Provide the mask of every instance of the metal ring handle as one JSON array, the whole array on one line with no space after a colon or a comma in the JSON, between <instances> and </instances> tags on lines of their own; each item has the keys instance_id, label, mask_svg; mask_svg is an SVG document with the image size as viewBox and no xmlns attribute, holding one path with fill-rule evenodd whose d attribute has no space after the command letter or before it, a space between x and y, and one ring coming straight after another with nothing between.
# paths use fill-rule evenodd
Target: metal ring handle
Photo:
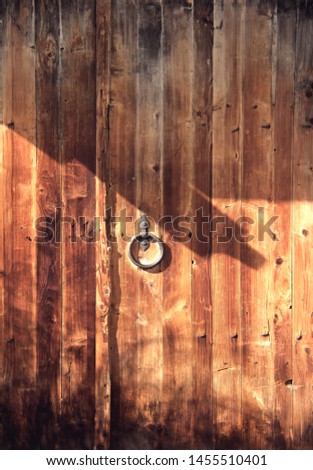
<instances>
[{"instance_id":1,"label":"metal ring handle","mask_svg":"<svg viewBox=\"0 0 313 470\"><path fill-rule=\"evenodd\" d=\"M149 239L149 242L156 243L158 244L159 249L159 253L158 257L151 263L149 264L142 264L135 259L132 253L132 249L133 245L136 241L140 243L143 239L142 235L137 235L133 237L130 243L129 248L129 257L133 264L142 269L149 269L154 267L160 263L163 257L164 253L164 247L163 243L159 238L154 235L150 233L148 233L146 237L143 238L145 239Z\"/></svg>"}]
</instances>

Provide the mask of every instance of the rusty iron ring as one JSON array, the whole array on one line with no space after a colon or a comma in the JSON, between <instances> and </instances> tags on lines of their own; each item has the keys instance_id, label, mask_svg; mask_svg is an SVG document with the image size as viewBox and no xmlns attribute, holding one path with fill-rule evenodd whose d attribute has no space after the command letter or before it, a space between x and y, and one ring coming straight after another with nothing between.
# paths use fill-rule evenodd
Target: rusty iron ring
<instances>
[{"instance_id":1,"label":"rusty iron ring","mask_svg":"<svg viewBox=\"0 0 313 470\"><path fill-rule=\"evenodd\" d=\"M133 264L142 269L149 269L154 267L160 263L164 255L164 247L163 243L159 238L154 235L150 233L148 235L144 237L141 235L137 235L133 237L130 243L129 248L129 257ZM138 241L141 245L146 239L149 243L157 243L159 248L160 253L157 257L152 263L144 265L135 259L132 253L132 247L134 243L134 242Z\"/></svg>"}]
</instances>

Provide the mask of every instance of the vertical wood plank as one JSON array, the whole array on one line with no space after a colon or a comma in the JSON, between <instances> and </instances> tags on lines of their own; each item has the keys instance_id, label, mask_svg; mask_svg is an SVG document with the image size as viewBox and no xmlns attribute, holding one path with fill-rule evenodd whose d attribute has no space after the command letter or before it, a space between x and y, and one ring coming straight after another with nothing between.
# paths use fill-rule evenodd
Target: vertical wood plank
<instances>
[{"instance_id":1,"label":"vertical wood plank","mask_svg":"<svg viewBox=\"0 0 313 470\"><path fill-rule=\"evenodd\" d=\"M5 350L4 323L4 244L4 145L3 106L3 25L4 13L2 10L0 13L0 185L1 189L0 220L0 395L3 394L4 370L4 361L3 361ZM0 401L0 441L2 441L5 430L5 426L3 420L2 407L3 405Z\"/></svg>"},{"instance_id":2,"label":"vertical wood plank","mask_svg":"<svg viewBox=\"0 0 313 470\"><path fill-rule=\"evenodd\" d=\"M241 265L240 261L241 245L238 239L237 221L241 214L241 193L242 137L244 131L242 127L242 77L243 39L245 19L245 2L235 2L229 1L215 4L214 13L213 85L213 123L212 218L212 298L213 320L213 391L215 446L219 448L242 448L242 408L241 371L242 351L241 318Z\"/></svg>"},{"instance_id":3,"label":"vertical wood plank","mask_svg":"<svg viewBox=\"0 0 313 470\"><path fill-rule=\"evenodd\" d=\"M295 33L296 17L295 10L287 10L294 7L294 2L278 2L274 17L273 46L273 101L275 105L273 115L273 159L274 183L273 194L274 214L279 217L275 223L275 229L279 242L275 243L272 263L274 296L271 303L273 311L273 321L274 363L274 401L273 432L274 438L272 446L278 449L290 448L292 444L292 399L293 393L288 383L292 377L292 309L291 286L291 229L292 187L292 167L294 84L295 42Z\"/></svg>"},{"instance_id":4,"label":"vertical wood plank","mask_svg":"<svg viewBox=\"0 0 313 470\"><path fill-rule=\"evenodd\" d=\"M55 227L58 227L61 204L61 164L59 160L59 138L60 134L59 119L60 105L59 86L59 15L58 0L53 0L48 3L42 0L38 0L35 5L36 17L36 62L37 136L37 208L38 228L47 226L54 232L50 234L38 232L37 249L37 331L38 335L37 350L37 392L38 400L35 411L36 421L37 445L43 448L55 449L60 447L60 427L61 383L60 366L61 324L61 248L56 239Z\"/></svg>"},{"instance_id":5,"label":"vertical wood plank","mask_svg":"<svg viewBox=\"0 0 313 470\"><path fill-rule=\"evenodd\" d=\"M194 377L193 392L196 399L195 408L193 448L205 449L212 446L213 413L212 404L212 328L211 295L210 252L209 224L202 221L201 216L208 218L211 214L211 204L210 200L211 190L212 127L212 73L213 69L212 58L213 28L213 2L209 0L196 0L194 4L193 25L194 32L193 45L193 94L192 98L193 118L193 167L192 196L192 216L196 218L193 224L193 235L191 244L192 252L192 285L193 357L195 370Z\"/></svg>"},{"instance_id":6,"label":"vertical wood plank","mask_svg":"<svg viewBox=\"0 0 313 470\"><path fill-rule=\"evenodd\" d=\"M163 275L163 391L162 418L164 422L164 432L161 447L168 449L190 448L192 446L195 399L193 395L193 383L194 377L192 352L193 348L191 322L191 243L188 236L182 241L177 235L178 223L191 216L192 196L190 185L192 178L192 75L193 61L191 43L192 45L193 18L192 3L184 0L164 0L164 83L163 158L164 164L163 215L168 215L173 219L165 234L165 240L171 251L171 263ZM186 226L190 225L186 219Z\"/></svg>"},{"instance_id":7,"label":"vertical wood plank","mask_svg":"<svg viewBox=\"0 0 313 470\"><path fill-rule=\"evenodd\" d=\"M136 441L137 433L137 323L137 272L130 262L127 255L129 237L132 233L133 224L121 221L120 216L129 217L133 223L136 218L136 165L135 161L136 123L136 99L137 43L137 11L138 3L119 0L112 3L111 23L112 41L111 45L110 128L110 167L108 205L111 210L109 221L109 233L115 226L115 240L114 233L110 236L111 260L111 283L112 287L109 317L110 366L112 387L111 414L111 448L131 449L140 448L140 442ZM119 217L118 221L112 217Z\"/></svg>"},{"instance_id":8,"label":"vertical wood plank","mask_svg":"<svg viewBox=\"0 0 313 470\"><path fill-rule=\"evenodd\" d=\"M5 448L22 449L35 448L36 444L35 404L37 359L36 354L36 250L34 242L33 225L36 214L36 194L35 190L36 166L36 149L35 145L36 131L34 26L34 15L33 2L28 0L6 4L3 68L4 80L3 100L5 129L4 134L4 213L6 214L4 236L4 282L5 294L4 303L5 341L4 364L4 388L1 398L1 409L5 432L1 445Z\"/></svg>"},{"instance_id":9,"label":"vertical wood plank","mask_svg":"<svg viewBox=\"0 0 313 470\"><path fill-rule=\"evenodd\" d=\"M160 1L145 0L138 3L137 38L138 56L136 120L136 180L137 184L136 203L138 210L138 215L146 214L150 219L151 225L149 230L159 236L160 227L157 226L161 216L162 137L163 117L162 73L162 6ZM162 338L163 334L162 327L163 291L162 274L158 265L155 269L145 271L138 269L136 273L137 280L138 298L136 323L137 331L137 357L138 363L137 374L137 401L136 405L138 441L141 449L146 448L152 449L159 448L162 437L163 424L161 412L162 388ZM150 256L147 250L146 257Z\"/></svg>"},{"instance_id":10,"label":"vertical wood plank","mask_svg":"<svg viewBox=\"0 0 313 470\"><path fill-rule=\"evenodd\" d=\"M293 305L294 311L293 334L293 373L289 385L293 395L293 423L294 447L312 449L313 437L311 420L313 408L312 393L312 368L313 300L311 286L313 281L312 274L312 209L313 193L312 178L313 156L312 150L313 138L312 118L313 114L313 81L312 42L307 39L313 35L312 1L304 2L298 2L295 89L294 138L293 196L294 200L293 215Z\"/></svg>"},{"instance_id":11,"label":"vertical wood plank","mask_svg":"<svg viewBox=\"0 0 313 470\"><path fill-rule=\"evenodd\" d=\"M95 372L95 306L96 298L95 235L94 218L95 214L96 128L95 27L95 1L81 1L65 1L61 3L61 64L62 70L61 89L62 149L62 194L63 208L62 215L67 218L62 223L62 261L63 273L62 277L63 327L62 394L62 447L70 449L85 449L92 448L94 444ZM71 238L76 230L76 239Z\"/></svg>"},{"instance_id":12,"label":"vertical wood plank","mask_svg":"<svg viewBox=\"0 0 313 470\"><path fill-rule=\"evenodd\" d=\"M97 71L97 101L96 168L96 214L97 218L96 231L96 273L97 277L96 298L96 328L95 332L96 350L96 367L95 372L96 376L95 393L95 441L94 448L99 449L107 449L109 445L110 423L110 383L109 358L108 323L110 288L108 252L108 245L106 235L105 215L108 171L109 134L109 63L110 57L109 53L110 39L110 2L106 0L98 0L96 13L97 23L96 47Z\"/></svg>"},{"instance_id":13,"label":"vertical wood plank","mask_svg":"<svg viewBox=\"0 0 313 470\"><path fill-rule=\"evenodd\" d=\"M261 230L273 214L272 107L272 36L273 6L271 2L263 2L255 0L247 1L245 21L245 48L243 70L243 124L244 128L243 145L242 192L243 204L242 215L251 219L246 219L246 223L249 227L246 232L254 237L252 241L242 244L241 259L243 359L243 423L245 448L259 449L272 448L273 398L272 324L272 308L273 290L272 277L274 262L273 250L276 242Z\"/></svg>"},{"instance_id":14,"label":"vertical wood plank","mask_svg":"<svg viewBox=\"0 0 313 470\"><path fill-rule=\"evenodd\" d=\"M10 265L12 255L12 246L5 246L6 239L10 239L12 219L12 194L5 183L2 188L3 202L3 214L6 214L6 222L3 226L3 332L2 365L3 369L1 397L1 448L6 449L14 447L11 434L15 432L16 424L11 426L9 433L6 427L8 423L12 422L10 404L8 401L9 390L12 383L13 362L12 359L12 348L8 347L8 339L13 338L12 317L9 313L8 307L9 299L7 290L8 286L7 275L13 271ZM9 153L12 149L11 136L12 132L4 123L5 119L10 121L10 117L12 113L12 54L9 46L11 39L11 25L6 8L3 13L3 44L8 46L3 47L3 60L2 64L3 68L3 122L3 184L7 178L12 178L12 157ZM5 96L5 92L10 92L10 95Z\"/></svg>"}]
</instances>

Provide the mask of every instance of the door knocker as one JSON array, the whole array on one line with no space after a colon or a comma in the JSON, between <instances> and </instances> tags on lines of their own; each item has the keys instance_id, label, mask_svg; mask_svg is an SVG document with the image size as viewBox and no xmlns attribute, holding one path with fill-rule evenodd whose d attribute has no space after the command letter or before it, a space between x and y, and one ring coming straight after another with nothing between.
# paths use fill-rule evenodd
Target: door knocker
<instances>
[{"instance_id":1,"label":"door knocker","mask_svg":"<svg viewBox=\"0 0 313 470\"><path fill-rule=\"evenodd\" d=\"M129 257L133 264L142 269L149 269L154 267L160 263L163 257L164 253L164 248L163 243L158 237L151 233L149 233L149 227L150 225L146 216L142 215L139 220L140 234L133 237L130 243L129 248ZM137 251L137 256L140 249L144 253L148 251L152 246L157 248L157 254L153 260L145 260L144 257L136 256L135 252Z\"/></svg>"}]
</instances>

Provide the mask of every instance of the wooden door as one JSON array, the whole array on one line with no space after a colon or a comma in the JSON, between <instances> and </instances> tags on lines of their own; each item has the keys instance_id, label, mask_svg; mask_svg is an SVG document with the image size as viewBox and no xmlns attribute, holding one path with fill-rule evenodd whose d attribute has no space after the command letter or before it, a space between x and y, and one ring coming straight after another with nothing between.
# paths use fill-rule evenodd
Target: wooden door
<instances>
[{"instance_id":1,"label":"wooden door","mask_svg":"<svg viewBox=\"0 0 313 470\"><path fill-rule=\"evenodd\" d=\"M311 1L213 0L23 0L2 3L0 28L1 100L0 174L2 193L0 219L0 440L1 448L100 449L259 449L312 448L312 352L311 255L313 82L312 51L313 7ZM151 270L134 267L127 254L141 215L147 215L151 231L164 242L164 260Z\"/></svg>"}]
</instances>

